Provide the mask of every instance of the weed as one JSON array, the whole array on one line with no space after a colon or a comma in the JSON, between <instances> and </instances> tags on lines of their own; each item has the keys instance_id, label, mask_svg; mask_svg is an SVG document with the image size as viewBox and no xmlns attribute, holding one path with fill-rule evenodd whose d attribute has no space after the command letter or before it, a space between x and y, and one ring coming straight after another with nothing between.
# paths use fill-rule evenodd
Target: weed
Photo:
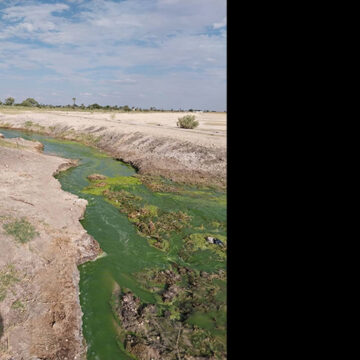
<instances>
[{"instance_id":1,"label":"weed","mask_svg":"<svg viewBox=\"0 0 360 360\"><path fill-rule=\"evenodd\" d=\"M19 281L15 267L11 264L10 264L0 269L0 302L4 300L6 297L8 288L9 288L15 283Z\"/></svg>"},{"instance_id":2,"label":"weed","mask_svg":"<svg viewBox=\"0 0 360 360\"><path fill-rule=\"evenodd\" d=\"M14 237L18 242L22 243L26 243L31 240L36 236L39 234L35 231L35 230L34 226L25 219L27 218L23 218L19 220L18 219L11 222L3 225L4 230L5 229L6 233Z\"/></svg>"},{"instance_id":3,"label":"weed","mask_svg":"<svg viewBox=\"0 0 360 360\"><path fill-rule=\"evenodd\" d=\"M11 308L15 310L19 310L23 311L25 310L25 306L20 300L16 300L11 306Z\"/></svg>"},{"instance_id":4,"label":"weed","mask_svg":"<svg viewBox=\"0 0 360 360\"><path fill-rule=\"evenodd\" d=\"M33 122L31 121L26 121L24 125L25 127L29 127L33 126Z\"/></svg>"}]
</instances>

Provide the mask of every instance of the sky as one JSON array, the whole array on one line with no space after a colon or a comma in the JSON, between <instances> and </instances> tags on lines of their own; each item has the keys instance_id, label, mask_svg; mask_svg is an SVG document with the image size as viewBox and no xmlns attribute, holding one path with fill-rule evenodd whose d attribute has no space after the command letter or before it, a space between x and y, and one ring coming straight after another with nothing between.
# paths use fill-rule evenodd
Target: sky
<instances>
[{"instance_id":1,"label":"sky","mask_svg":"<svg viewBox=\"0 0 360 360\"><path fill-rule=\"evenodd\" d=\"M159 109L196 109L218 111L226 111L226 50L227 45L226 0L0 0L0 100L4 102L5 98L12 96L17 104L30 96L42 104L64 105L73 103L72 98L76 98L76 104L125 105L144 108L155 107Z\"/></svg>"}]
</instances>

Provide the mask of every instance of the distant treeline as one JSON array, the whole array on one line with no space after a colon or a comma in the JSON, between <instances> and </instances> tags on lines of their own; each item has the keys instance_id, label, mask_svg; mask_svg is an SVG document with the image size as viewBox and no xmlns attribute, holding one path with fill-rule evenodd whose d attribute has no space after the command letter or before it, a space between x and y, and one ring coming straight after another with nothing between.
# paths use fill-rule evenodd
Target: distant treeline
<instances>
[{"instance_id":1,"label":"distant treeline","mask_svg":"<svg viewBox=\"0 0 360 360\"><path fill-rule=\"evenodd\" d=\"M9 97L2 102L0 99L0 105L11 106L35 107L39 108L56 109L67 109L90 110L111 110L128 112L133 111L140 111L147 112L152 111L167 112L171 111L178 112L213 112L209 110L183 109L158 109L154 107L150 107L149 109L137 107L129 107L128 105L120 106L109 106L111 105L102 106L96 103L85 106L84 104L78 105L75 102L76 98L73 98L74 103L66 105L59 105L39 104L36 100L32 98L28 98L20 103L15 103L15 99L12 97Z\"/></svg>"}]
</instances>

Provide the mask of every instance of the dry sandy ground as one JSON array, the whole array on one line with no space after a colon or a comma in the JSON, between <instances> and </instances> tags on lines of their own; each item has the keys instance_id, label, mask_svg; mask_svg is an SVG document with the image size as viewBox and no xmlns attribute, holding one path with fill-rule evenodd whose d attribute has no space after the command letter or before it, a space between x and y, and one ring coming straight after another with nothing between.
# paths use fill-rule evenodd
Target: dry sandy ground
<instances>
[{"instance_id":1,"label":"dry sandy ground","mask_svg":"<svg viewBox=\"0 0 360 360\"><path fill-rule=\"evenodd\" d=\"M84 214L87 202L61 190L60 184L52 175L58 171L72 166L71 161L57 157L40 154L41 144L19 139L5 140L0 138L0 360L34 360L38 359L59 360L72 360L85 358L85 347L82 334L81 321L82 312L79 302L79 273L76 265L96 257L100 251L98 245L86 232L78 221ZM27 243L20 243L2 227L24 217L35 228L37 235Z\"/></svg>"},{"instance_id":2,"label":"dry sandy ground","mask_svg":"<svg viewBox=\"0 0 360 360\"><path fill-rule=\"evenodd\" d=\"M54 136L86 142L103 150L115 157L130 163L143 173L165 176L174 180L189 182L201 182L225 185L227 161L226 156L226 113L193 113L200 124L197 129L181 129L176 126L177 119L189 113L155 112L149 113L133 112L127 113L63 111L20 111L1 108L0 113L0 127L26 128L33 131L41 132Z\"/></svg>"}]
</instances>

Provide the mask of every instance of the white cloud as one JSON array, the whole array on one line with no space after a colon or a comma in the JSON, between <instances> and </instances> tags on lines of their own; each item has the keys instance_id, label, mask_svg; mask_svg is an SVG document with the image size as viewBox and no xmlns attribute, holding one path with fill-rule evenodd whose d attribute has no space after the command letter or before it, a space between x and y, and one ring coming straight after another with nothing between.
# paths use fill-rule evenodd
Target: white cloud
<instances>
[{"instance_id":1,"label":"white cloud","mask_svg":"<svg viewBox=\"0 0 360 360\"><path fill-rule=\"evenodd\" d=\"M119 2L93 0L89 2L78 0L68 0L64 3L48 4L25 0L13 3L0 12L0 68L7 69L6 78L21 83L37 77L36 84L45 91L47 82L59 88L53 89L60 94L75 92L88 98L101 94L108 96L109 102L116 102L116 92L135 103L137 94L142 93L149 103L158 96L158 101L166 102L174 107L179 101L190 102L202 97L204 102L208 93L209 105L220 102L216 99L222 99L221 111L225 108L226 50L226 0L130 0ZM75 2L81 11L70 14L66 12ZM207 34L209 28L220 29L219 36ZM0 83L0 97L8 84ZM158 89L152 85L157 83ZM217 98L213 93L218 92Z\"/></svg>"},{"instance_id":2,"label":"white cloud","mask_svg":"<svg viewBox=\"0 0 360 360\"><path fill-rule=\"evenodd\" d=\"M221 22L214 23L213 26L214 29L218 29L226 26L227 24L227 20L225 16Z\"/></svg>"}]
</instances>

